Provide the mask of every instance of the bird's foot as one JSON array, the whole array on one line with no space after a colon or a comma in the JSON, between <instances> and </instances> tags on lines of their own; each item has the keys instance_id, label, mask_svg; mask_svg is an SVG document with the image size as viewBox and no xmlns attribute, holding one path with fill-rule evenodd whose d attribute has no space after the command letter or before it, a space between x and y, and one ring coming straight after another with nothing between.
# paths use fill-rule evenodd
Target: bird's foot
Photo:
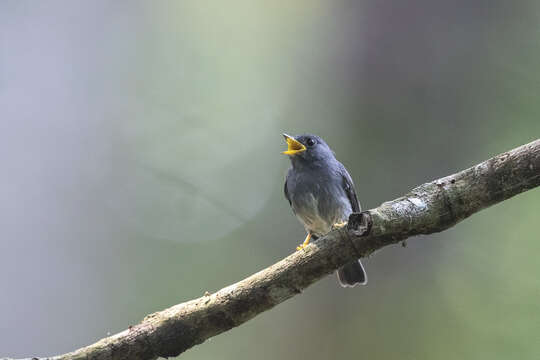
<instances>
[{"instance_id":1,"label":"bird's foot","mask_svg":"<svg viewBox=\"0 0 540 360\"><path fill-rule=\"evenodd\" d=\"M301 244L295 248L297 249L295 250L299 251L304 249L307 245L308 244Z\"/></svg>"},{"instance_id":2,"label":"bird's foot","mask_svg":"<svg viewBox=\"0 0 540 360\"><path fill-rule=\"evenodd\" d=\"M341 222L337 223L334 223L331 228L332 230L336 230L342 228L347 225L347 222Z\"/></svg>"},{"instance_id":3,"label":"bird's foot","mask_svg":"<svg viewBox=\"0 0 540 360\"><path fill-rule=\"evenodd\" d=\"M297 251L303 250L309 243L311 238L311 233L309 233L306 237L305 241L296 248Z\"/></svg>"}]
</instances>

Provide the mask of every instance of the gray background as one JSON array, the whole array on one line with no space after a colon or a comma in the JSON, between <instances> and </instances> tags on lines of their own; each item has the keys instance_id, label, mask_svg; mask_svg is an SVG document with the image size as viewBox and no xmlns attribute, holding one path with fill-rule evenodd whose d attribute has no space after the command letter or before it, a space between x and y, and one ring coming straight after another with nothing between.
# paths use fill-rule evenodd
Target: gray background
<instances>
[{"instance_id":1,"label":"gray background","mask_svg":"<svg viewBox=\"0 0 540 360\"><path fill-rule=\"evenodd\" d=\"M219 289L275 262L293 251L305 235L282 195L283 178L288 165L280 133L314 132L324 137L353 176L363 208L375 207L419 184L456 171L540 137L539 6L536 1L260 1L203 2L11 1L0 1L0 356L45 356L70 351L139 322L146 314ZM351 359L480 359L537 358L540 354L540 298L538 222L540 191L536 189L485 211L442 234L409 240L407 248L388 247L364 261L370 280L369 286L343 290L331 275L302 294L247 323L181 355L185 359Z\"/></svg>"}]
</instances>

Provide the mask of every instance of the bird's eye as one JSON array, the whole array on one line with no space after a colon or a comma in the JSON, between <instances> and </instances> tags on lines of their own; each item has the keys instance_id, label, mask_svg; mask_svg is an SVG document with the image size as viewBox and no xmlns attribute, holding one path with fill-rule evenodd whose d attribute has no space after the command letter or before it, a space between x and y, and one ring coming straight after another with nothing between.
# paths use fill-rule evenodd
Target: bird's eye
<instances>
[{"instance_id":1,"label":"bird's eye","mask_svg":"<svg viewBox=\"0 0 540 360\"><path fill-rule=\"evenodd\" d=\"M312 146L315 145L315 140L311 138L308 138L306 142L306 143L308 146Z\"/></svg>"}]
</instances>

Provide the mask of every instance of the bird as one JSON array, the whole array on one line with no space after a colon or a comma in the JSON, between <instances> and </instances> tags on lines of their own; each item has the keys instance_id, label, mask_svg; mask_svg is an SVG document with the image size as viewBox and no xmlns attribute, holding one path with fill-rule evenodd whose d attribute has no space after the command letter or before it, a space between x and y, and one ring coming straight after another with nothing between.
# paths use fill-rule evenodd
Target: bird
<instances>
[{"instance_id":1,"label":"bird","mask_svg":"<svg viewBox=\"0 0 540 360\"><path fill-rule=\"evenodd\" d=\"M361 212L361 207L357 197L353 181L345 166L337 160L334 153L321 137L311 134L293 136L283 133L287 146L287 150L282 152L290 158L291 165L287 172L284 187L284 194L297 218L305 228L307 235L303 243L297 247L297 251L303 250L310 242L326 234L333 229L343 227L352 212ZM367 285L367 275L359 258L350 262L337 270L337 277L341 287L353 287L358 284Z\"/></svg>"}]
</instances>

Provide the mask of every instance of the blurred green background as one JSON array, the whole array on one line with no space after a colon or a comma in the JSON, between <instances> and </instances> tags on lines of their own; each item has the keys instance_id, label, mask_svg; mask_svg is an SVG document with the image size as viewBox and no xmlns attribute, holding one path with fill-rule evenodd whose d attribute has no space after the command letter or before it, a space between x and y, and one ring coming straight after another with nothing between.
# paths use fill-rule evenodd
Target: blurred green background
<instances>
[{"instance_id":1,"label":"blurred green background","mask_svg":"<svg viewBox=\"0 0 540 360\"><path fill-rule=\"evenodd\" d=\"M285 146L280 134L311 132L323 136L353 176L363 208L372 208L422 183L458 171L494 155L540 137L540 4L536 1L256 1L162 1L158 2L72 1L37 2L0 1L0 319L0 356L42 356L67 352L134 325L147 314L231 284L287 256L305 236L281 192L288 161L280 152ZM538 188L484 211L441 234L408 240L408 247L385 248L364 262L370 279L368 286L342 290L332 275L278 307L181 355L182 359L509 359L536 359L540 357L540 239L538 229L540 194Z\"/></svg>"}]
</instances>

